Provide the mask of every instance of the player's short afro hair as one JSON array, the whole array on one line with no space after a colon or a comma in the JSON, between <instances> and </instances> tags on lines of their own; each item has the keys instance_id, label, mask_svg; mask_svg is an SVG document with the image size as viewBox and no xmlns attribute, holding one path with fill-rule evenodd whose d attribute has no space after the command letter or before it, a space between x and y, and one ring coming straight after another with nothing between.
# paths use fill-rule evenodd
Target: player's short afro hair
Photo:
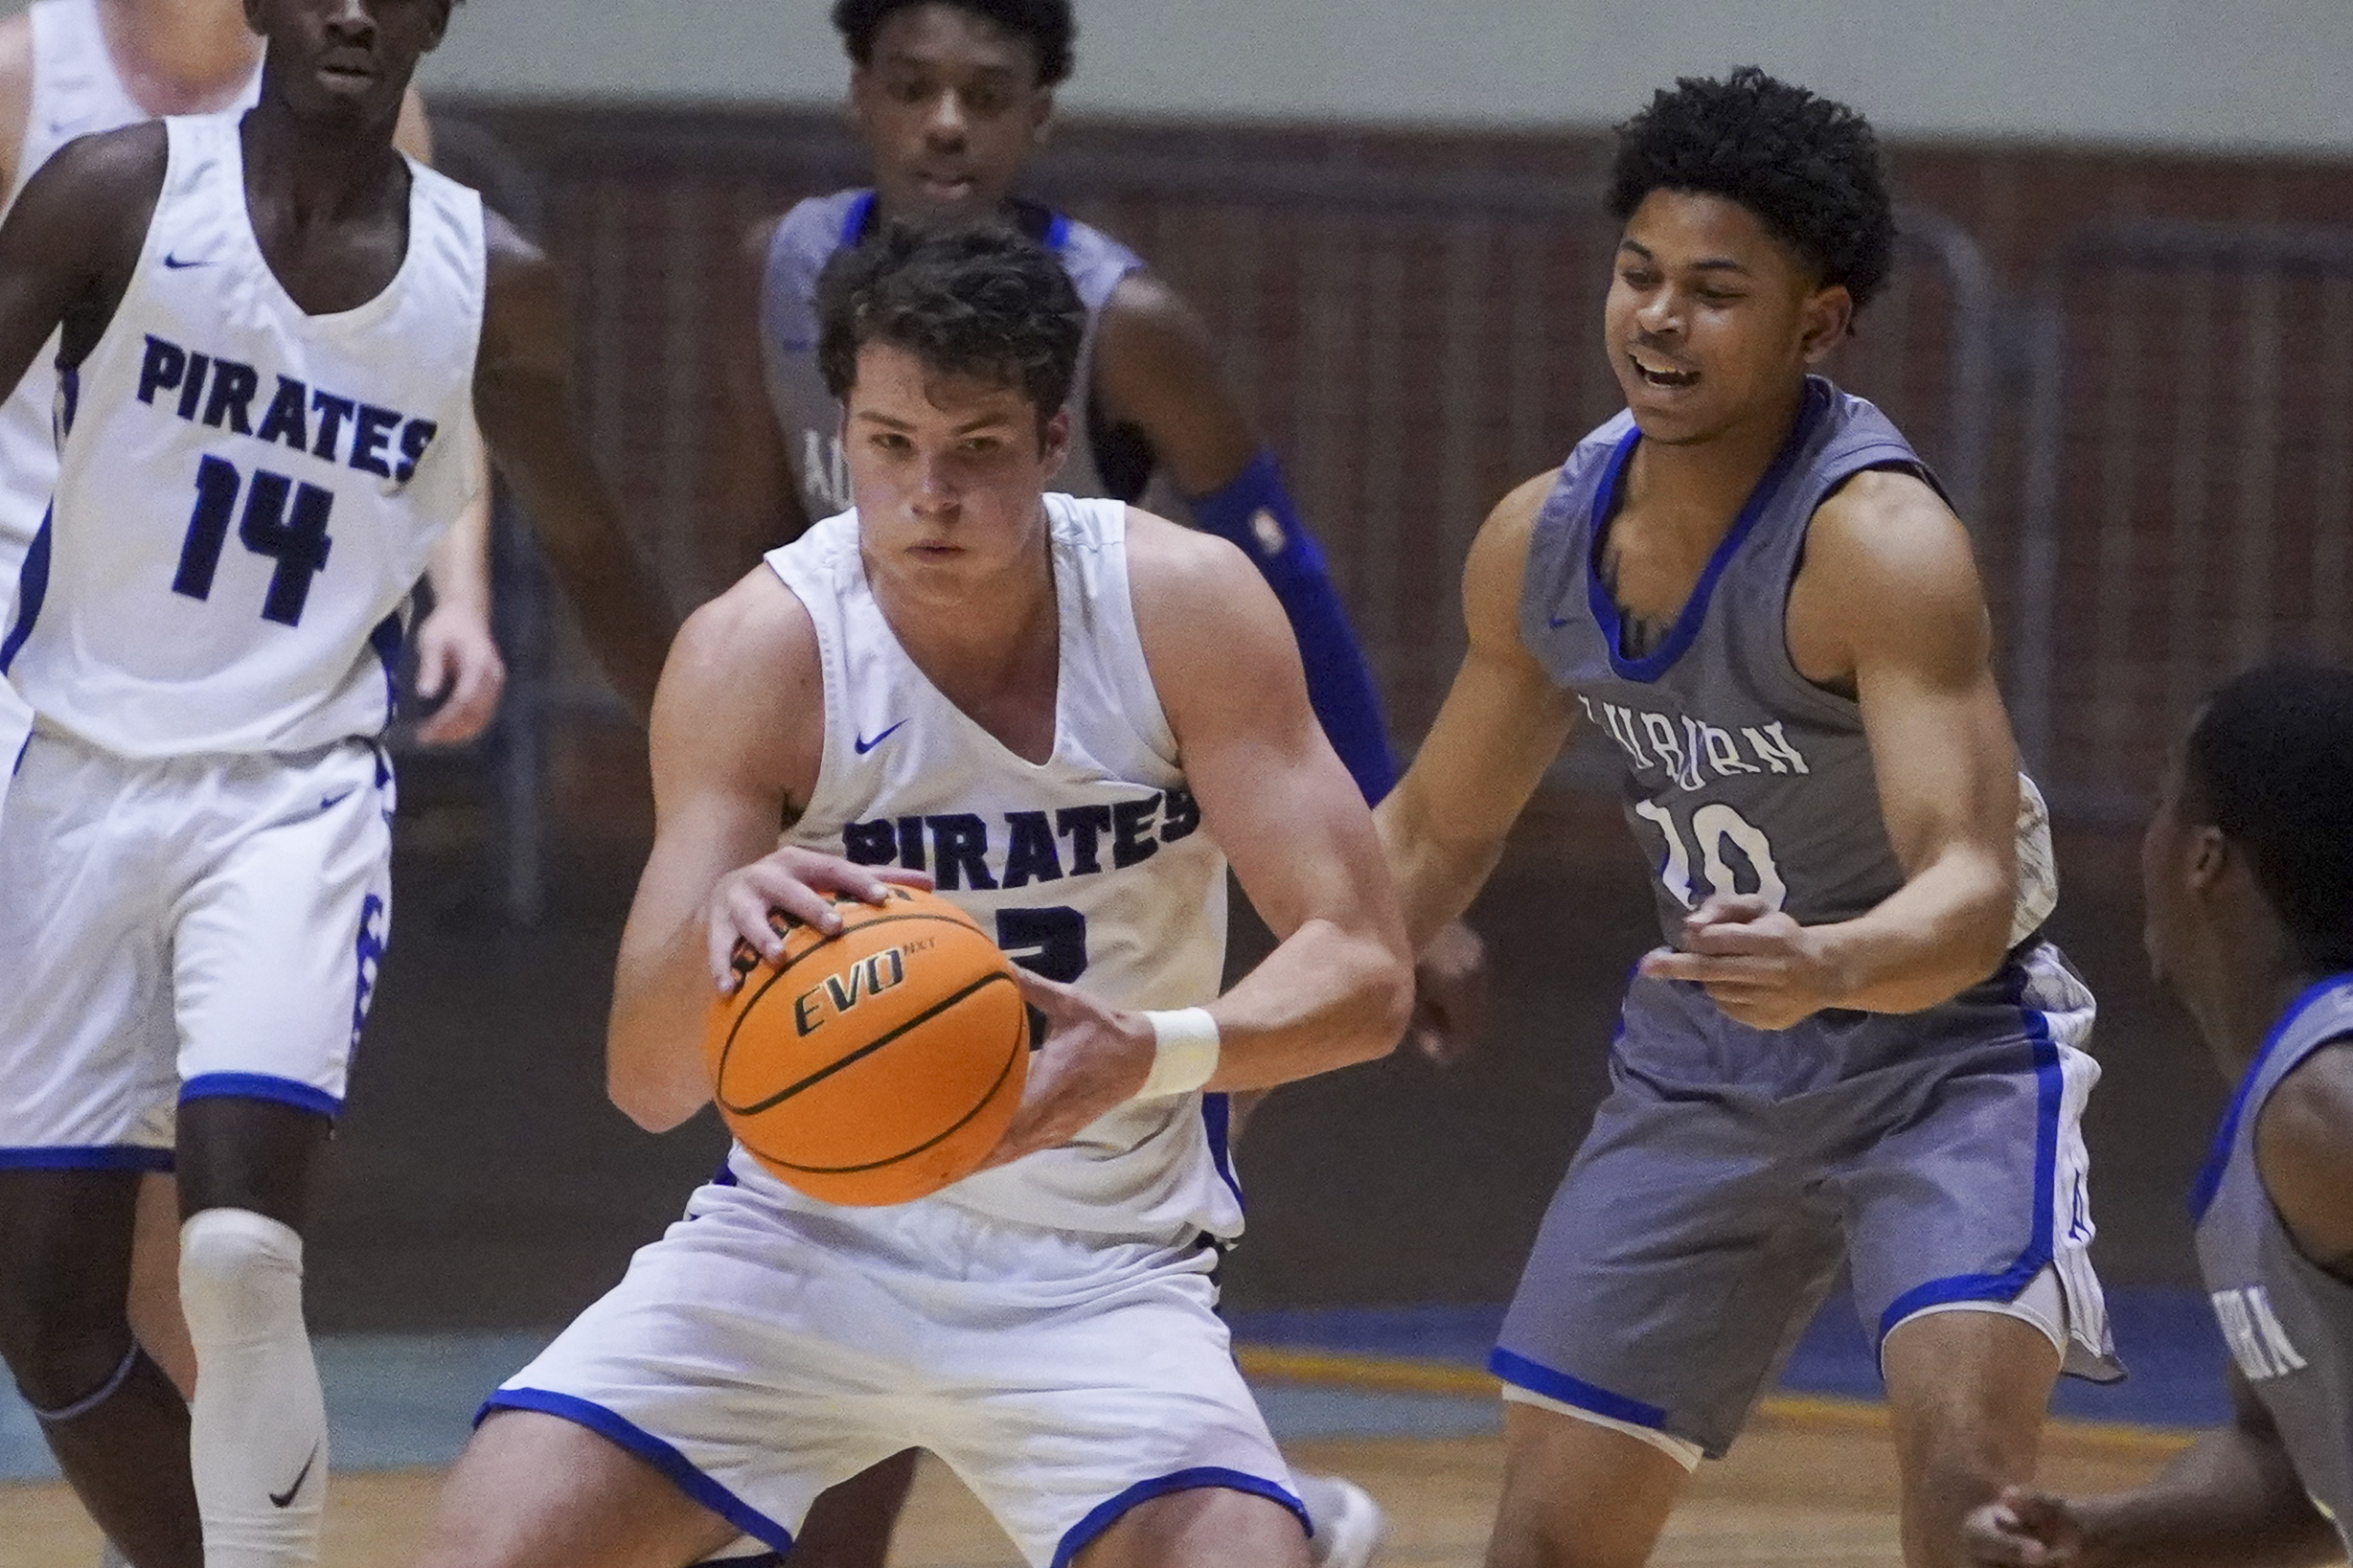
<instances>
[{"instance_id":1,"label":"player's short afro hair","mask_svg":"<svg viewBox=\"0 0 2353 1568\"><path fill-rule=\"evenodd\" d=\"M1895 223L1876 139L1868 121L1849 107L1772 78L1754 66L1737 69L1725 80L1687 78L1656 94L1652 103L1621 125L1607 196L1608 210L1623 224L1652 192L1662 189L1720 195L1746 207L1813 269L1825 285L1844 285L1859 308L1878 292L1891 268Z\"/></svg>"},{"instance_id":2,"label":"player's short afro hair","mask_svg":"<svg viewBox=\"0 0 2353 1568\"><path fill-rule=\"evenodd\" d=\"M1068 79L1073 69L1077 28L1071 0L837 0L831 15L853 61L862 67L870 63L877 35L891 14L922 4L944 3L978 15L1011 35L1024 39L1033 47L1038 68L1038 85L1053 88Z\"/></svg>"},{"instance_id":3,"label":"player's short afro hair","mask_svg":"<svg viewBox=\"0 0 2353 1568\"><path fill-rule=\"evenodd\" d=\"M870 342L884 342L911 352L930 371L1014 387L1034 404L1042 422L1065 406L1073 388L1088 313L1062 263L1035 240L1002 224L923 225L895 221L860 244L834 255L816 284L819 368L834 398L845 401L855 382L858 351Z\"/></svg>"},{"instance_id":4,"label":"player's short afro hair","mask_svg":"<svg viewBox=\"0 0 2353 1568\"><path fill-rule=\"evenodd\" d=\"M2282 921L2305 965L2319 973L2353 969L2353 670L2286 662L2252 669L2221 687L2203 709L2187 742L2183 819L2214 826L2249 854L2258 886Z\"/></svg>"}]
</instances>

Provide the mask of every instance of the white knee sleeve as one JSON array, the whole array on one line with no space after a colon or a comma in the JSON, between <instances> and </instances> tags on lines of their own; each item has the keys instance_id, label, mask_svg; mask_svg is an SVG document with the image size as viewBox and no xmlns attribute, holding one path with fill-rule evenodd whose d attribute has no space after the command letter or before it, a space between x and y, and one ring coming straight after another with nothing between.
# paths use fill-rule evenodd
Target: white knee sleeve
<instances>
[{"instance_id":1,"label":"white knee sleeve","mask_svg":"<svg viewBox=\"0 0 2353 1568\"><path fill-rule=\"evenodd\" d=\"M191 1457L204 1534L206 1568L308 1568L316 1563L327 1468L326 1427L322 1393L301 1312L302 1241L289 1227L253 1212L217 1208L196 1215L181 1229L181 1299L200 1371L191 1413Z\"/></svg>"}]
</instances>

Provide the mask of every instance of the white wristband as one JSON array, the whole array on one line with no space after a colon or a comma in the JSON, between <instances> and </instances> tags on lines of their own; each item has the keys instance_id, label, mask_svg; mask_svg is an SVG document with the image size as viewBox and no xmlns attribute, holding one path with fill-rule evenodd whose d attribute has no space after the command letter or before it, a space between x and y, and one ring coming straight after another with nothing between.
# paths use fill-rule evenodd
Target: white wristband
<instances>
[{"instance_id":1,"label":"white wristband","mask_svg":"<svg viewBox=\"0 0 2353 1568\"><path fill-rule=\"evenodd\" d=\"M1222 1048L1217 1023L1206 1009L1197 1007L1171 1011L1148 1011L1143 1014L1154 1033L1155 1057L1150 1076L1136 1096L1138 1100L1177 1096L1199 1090L1215 1075Z\"/></svg>"}]
</instances>

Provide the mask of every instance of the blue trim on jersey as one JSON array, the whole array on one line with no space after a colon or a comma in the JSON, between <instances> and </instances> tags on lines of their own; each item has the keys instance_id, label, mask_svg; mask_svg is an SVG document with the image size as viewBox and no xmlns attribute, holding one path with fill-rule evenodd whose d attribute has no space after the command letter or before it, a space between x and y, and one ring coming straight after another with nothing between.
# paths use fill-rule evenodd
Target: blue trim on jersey
<instances>
[{"instance_id":1,"label":"blue trim on jersey","mask_svg":"<svg viewBox=\"0 0 2353 1568\"><path fill-rule=\"evenodd\" d=\"M2056 1162L2060 1114L2064 1102L2065 1081L2060 1054L2044 1011L2029 1004L2026 993L2033 977L2023 962L2014 964L2013 1004L2019 1008L2038 1081L2037 1131L2034 1184L2036 1207L2028 1246L2005 1272L1993 1275L1960 1275L1929 1282L1898 1297L1884 1312L1875 1338L1882 1347L1887 1334L1905 1319L1926 1308L1962 1302L2014 1302L2053 1260L2056 1195Z\"/></svg>"},{"instance_id":2,"label":"blue trim on jersey","mask_svg":"<svg viewBox=\"0 0 2353 1568\"><path fill-rule=\"evenodd\" d=\"M34 737L29 729L11 766L11 778L20 775L24 760L29 753L31 741Z\"/></svg>"},{"instance_id":3,"label":"blue trim on jersey","mask_svg":"<svg viewBox=\"0 0 2353 1568\"><path fill-rule=\"evenodd\" d=\"M1293 1493L1274 1482L1225 1466L1199 1466L1138 1483L1090 1511L1061 1538L1051 1561L1051 1568L1064 1568L1131 1509L1149 1500L1178 1491L1206 1488L1231 1489L1275 1501L1292 1512L1312 1537L1314 1527L1303 1503Z\"/></svg>"},{"instance_id":4,"label":"blue trim on jersey","mask_svg":"<svg viewBox=\"0 0 2353 1568\"><path fill-rule=\"evenodd\" d=\"M1073 221L1066 216L1059 212L1054 212L1041 242L1047 250L1059 254L1068 242Z\"/></svg>"},{"instance_id":5,"label":"blue trim on jersey","mask_svg":"<svg viewBox=\"0 0 2353 1568\"><path fill-rule=\"evenodd\" d=\"M2188 1205L2193 1223L2201 1222L2221 1186L2253 1086L2264 1071L2273 1052L2295 1023L2328 991L2353 983L2353 972L2334 974L2308 987L2288 1007L2271 1028L2236 1087L2208 1153L2193 1186Z\"/></svg>"},{"instance_id":6,"label":"blue trim on jersey","mask_svg":"<svg viewBox=\"0 0 2353 1568\"><path fill-rule=\"evenodd\" d=\"M852 249L858 243L869 221L878 198L876 191L868 190L860 193L847 210L836 249Z\"/></svg>"},{"instance_id":7,"label":"blue trim on jersey","mask_svg":"<svg viewBox=\"0 0 2353 1568\"><path fill-rule=\"evenodd\" d=\"M794 1540L789 1531L741 1500L735 1493L696 1467L678 1449L605 1407L572 1396L537 1389L503 1389L493 1392L474 1417L476 1425L500 1409L532 1411L569 1420L598 1435L653 1466L691 1499L780 1554L789 1553Z\"/></svg>"},{"instance_id":8,"label":"blue trim on jersey","mask_svg":"<svg viewBox=\"0 0 2353 1568\"><path fill-rule=\"evenodd\" d=\"M1828 383L1809 376L1800 412L1779 453L1749 495L1728 533L1716 548L1664 643L1647 656L1630 659L1622 656L1622 625L1618 608L1604 581L1602 558L1609 527L1621 500L1621 489L1633 455L1641 439L1638 427L1629 431L1613 451L1595 492L1591 515L1591 556L1588 570L1588 605L1602 631L1611 668L1622 678L1649 685L1662 678L1697 639L1718 581L1785 483L1800 450L1829 405Z\"/></svg>"},{"instance_id":9,"label":"blue trim on jersey","mask_svg":"<svg viewBox=\"0 0 2353 1568\"><path fill-rule=\"evenodd\" d=\"M1246 1208L1246 1202L1231 1159L1231 1113L1230 1097L1223 1093L1207 1093L1202 1096L1201 1108L1209 1148L1217 1173L1232 1193L1238 1204Z\"/></svg>"},{"instance_id":10,"label":"blue trim on jersey","mask_svg":"<svg viewBox=\"0 0 2353 1568\"><path fill-rule=\"evenodd\" d=\"M243 1098L282 1103L334 1119L341 1114L342 1100L300 1081L265 1075L236 1073L203 1074L183 1082L178 1099L182 1105L195 1100L225 1098Z\"/></svg>"},{"instance_id":11,"label":"blue trim on jersey","mask_svg":"<svg viewBox=\"0 0 2353 1568\"><path fill-rule=\"evenodd\" d=\"M0 675L7 674L30 634L45 599L51 566L54 512L53 502L20 566L15 620L4 642L0 642Z\"/></svg>"},{"instance_id":12,"label":"blue trim on jersey","mask_svg":"<svg viewBox=\"0 0 2353 1568\"><path fill-rule=\"evenodd\" d=\"M398 716L398 671L405 632L400 610L395 610L371 631L368 644L377 653L385 676L387 708L384 724L389 727Z\"/></svg>"},{"instance_id":13,"label":"blue trim on jersey","mask_svg":"<svg viewBox=\"0 0 2353 1568\"><path fill-rule=\"evenodd\" d=\"M697 1565L696 1568L784 1568L788 1560L787 1554L770 1551L753 1557L711 1559Z\"/></svg>"},{"instance_id":14,"label":"blue trim on jersey","mask_svg":"<svg viewBox=\"0 0 2353 1568\"><path fill-rule=\"evenodd\" d=\"M60 376L60 388L62 402L60 438L71 433L78 414L80 398L80 366L62 367Z\"/></svg>"},{"instance_id":15,"label":"blue trim on jersey","mask_svg":"<svg viewBox=\"0 0 2353 1568\"><path fill-rule=\"evenodd\" d=\"M1632 1399L1497 1347L1489 1357L1489 1371L1502 1381L1571 1406L1625 1423L1661 1432L1666 1430L1667 1413L1661 1408Z\"/></svg>"},{"instance_id":16,"label":"blue trim on jersey","mask_svg":"<svg viewBox=\"0 0 2353 1568\"><path fill-rule=\"evenodd\" d=\"M174 1168L174 1152L171 1148L130 1146L103 1146L15 1148L0 1148L0 1171L24 1170L81 1170L168 1172Z\"/></svg>"}]
</instances>

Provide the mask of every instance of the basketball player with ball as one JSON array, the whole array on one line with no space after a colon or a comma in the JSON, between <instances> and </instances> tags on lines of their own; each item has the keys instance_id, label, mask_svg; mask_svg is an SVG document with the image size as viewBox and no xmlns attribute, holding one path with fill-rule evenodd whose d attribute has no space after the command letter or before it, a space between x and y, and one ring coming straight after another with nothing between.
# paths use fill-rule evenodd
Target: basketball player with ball
<instances>
[{"instance_id":1,"label":"basketball player with ball","mask_svg":"<svg viewBox=\"0 0 2353 1568\"><path fill-rule=\"evenodd\" d=\"M1384 1055L1400 1037L1412 1001L1405 939L1366 807L1312 714L1296 645L1273 594L1236 548L1116 503L1046 493L1071 440L1065 411L1086 314L1062 267L1031 239L995 227L927 232L894 227L832 262L820 285L821 362L846 411L846 453L858 508L819 524L688 622L666 670L653 719L656 839L623 942L608 1050L614 1100L650 1129L676 1125L713 1098L703 1044L716 998L736 989L736 944L792 962L772 912L830 932L842 897L880 903L925 876L1027 966L1021 990L1045 1022L1020 1103L987 1170L923 1198L881 1208L830 1203L790 1187L741 1148L617 1287L497 1393L450 1480L423 1559L434 1568L664 1568L787 1549L817 1492L910 1445L931 1449L972 1488L1033 1564L1307 1564L1305 1517L1213 1310L1215 1261L1243 1219L1222 1148L1222 1093L1268 1086ZM1221 997L1227 860L1281 942L1259 967ZM842 1073L872 1076L870 1117L890 1118L896 1040L864 1034L830 994L811 1000L812 1027L845 1031Z\"/></svg>"}]
</instances>

